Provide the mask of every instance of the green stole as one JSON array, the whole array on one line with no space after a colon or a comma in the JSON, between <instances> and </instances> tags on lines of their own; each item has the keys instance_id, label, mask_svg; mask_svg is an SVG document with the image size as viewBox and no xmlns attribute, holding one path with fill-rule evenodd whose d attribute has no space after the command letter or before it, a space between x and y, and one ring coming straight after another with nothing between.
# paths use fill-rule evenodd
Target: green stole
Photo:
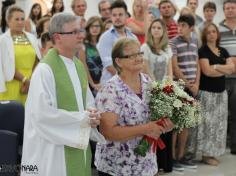
<instances>
[{"instance_id":1,"label":"green stole","mask_svg":"<svg viewBox=\"0 0 236 176\"><path fill-rule=\"evenodd\" d=\"M50 49L47 54L41 62L49 65L53 73L55 79L56 87L57 104L59 109L63 109L69 111L79 111L74 90L70 77L68 73L65 65L61 58L60 58L56 49ZM84 156L84 151L80 149L67 146L64 146L65 158L67 176L91 176L91 150L89 144L86 154L86 162ZM79 79L80 79L82 90L83 102L84 108L86 108L86 104L87 82L88 84L86 72L82 63L78 59L74 59L74 61Z\"/></svg>"}]
</instances>

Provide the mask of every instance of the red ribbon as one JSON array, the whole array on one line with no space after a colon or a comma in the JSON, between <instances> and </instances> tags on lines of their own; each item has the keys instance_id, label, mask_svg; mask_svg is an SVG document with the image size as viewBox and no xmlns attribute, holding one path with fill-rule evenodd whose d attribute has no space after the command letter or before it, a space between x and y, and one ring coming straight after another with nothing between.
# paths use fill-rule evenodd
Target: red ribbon
<instances>
[{"instance_id":1,"label":"red ribbon","mask_svg":"<svg viewBox=\"0 0 236 176\"><path fill-rule=\"evenodd\" d=\"M152 145L152 150L154 154L157 150L158 147L160 150L161 150L165 148L166 147L164 143L160 138L156 140L156 139L150 137L145 135L144 138L144 139L148 141L148 143Z\"/></svg>"},{"instance_id":2,"label":"red ribbon","mask_svg":"<svg viewBox=\"0 0 236 176\"><path fill-rule=\"evenodd\" d=\"M152 145L152 150L154 154L157 150L158 147L161 151L162 150L166 147L164 142L163 142L161 138L157 139L155 139L151 137L145 135L144 138L144 139L148 141L148 143ZM157 125L163 126L164 118L161 119L156 122Z\"/></svg>"}]
</instances>

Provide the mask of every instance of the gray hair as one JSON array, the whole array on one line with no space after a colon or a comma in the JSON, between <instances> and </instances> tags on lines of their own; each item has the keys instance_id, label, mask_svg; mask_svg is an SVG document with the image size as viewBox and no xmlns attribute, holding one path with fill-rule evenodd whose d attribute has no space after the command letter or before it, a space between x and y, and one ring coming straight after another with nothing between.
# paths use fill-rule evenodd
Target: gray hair
<instances>
[{"instance_id":1,"label":"gray hair","mask_svg":"<svg viewBox=\"0 0 236 176\"><path fill-rule=\"evenodd\" d=\"M100 14L101 10L101 6L100 8L101 4L103 4L109 2L107 3L111 4L110 1L106 0L101 0L98 4L98 10Z\"/></svg>"},{"instance_id":2,"label":"gray hair","mask_svg":"<svg viewBox=\"0 0 236 176\"><path fill-rule=\"evenodd\" d=\"M70 13L62 12L63 13L58 13L56 14L51 18L48 31L53 43L55 43L53 36L53 34L61 32L64 32L64 25L68 23L77 21L79 25L80 23L80 17L76 17L76 16Z\"/></svg>"},{"instance_id":3,"label":"gray hair","mask_svg":"<svg viewBox=\"0 0 236 176\"><path fill-rule=\"evenodd\" d=\"M71 3L71 7L73 10L75 6L75 2L78 0L72 0ZM86 8L87 7L87 3L86 0L82 0L85 4Z\"/></svg>"}]
</instances>

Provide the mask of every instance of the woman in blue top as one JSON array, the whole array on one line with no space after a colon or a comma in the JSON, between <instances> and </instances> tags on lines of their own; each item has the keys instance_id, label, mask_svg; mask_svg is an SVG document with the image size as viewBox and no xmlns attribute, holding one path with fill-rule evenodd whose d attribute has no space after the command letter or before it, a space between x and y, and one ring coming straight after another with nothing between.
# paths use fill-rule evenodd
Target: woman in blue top
<instances>
[{"instance_id":1,"label":"woman in blue top","mask_svg":"<svg viewBox=\"0 0 236 176\"><path fill-rule=\"evenodd\" d=\"M84 53L80 53L80 58L81 60L87 68L88 70L88 74L89 84L92 91L95 96L96 94L96 93L100 88L101 87L99 83L100 83L100 79L102 71L102 64L100 56L96 47L97 41L98 43L99 38L103 31L103 24L100 18L96 16L94 16L90 18L89 19L87 22L85 30L86 30L86 36L84 44L85 44L85 49Z\"/></svg>"}]
</instances>

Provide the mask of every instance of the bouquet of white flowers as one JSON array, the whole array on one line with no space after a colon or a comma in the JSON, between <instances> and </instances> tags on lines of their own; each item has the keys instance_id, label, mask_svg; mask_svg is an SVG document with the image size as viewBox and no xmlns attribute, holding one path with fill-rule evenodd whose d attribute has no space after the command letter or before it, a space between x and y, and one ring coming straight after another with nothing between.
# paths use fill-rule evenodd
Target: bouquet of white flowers
<instances>
[{"instance_id":1,"label":"bouquet of white flowers","mask_svg":"<svg viewBox=\"0 0 236 176\"><path fill-rule=\"evenodd\" d=\"M168 118L174 123L176 131L180 131L184 128L189 128L197 126L201 121L200 103L192 97L187 94L183 89L183 81L180 80L177 82L167 79L160 82L152 82L150 86L147 91L147 97L149 102L149 106L151 115L150 116L150 120L154 121L158 121L157 124L161 126L161 120L164 118ZM146 153L152 145L154 146L153 150L156 150L157 145L163 143L160 140L156 141L155 139L151 139L147 136L143 136L145 137L140 141L139 145L135 149L135 153L136 153L145 157ZM162 146L159 148L163 148L163 144Z\"/></svg>"}]
</instances>

